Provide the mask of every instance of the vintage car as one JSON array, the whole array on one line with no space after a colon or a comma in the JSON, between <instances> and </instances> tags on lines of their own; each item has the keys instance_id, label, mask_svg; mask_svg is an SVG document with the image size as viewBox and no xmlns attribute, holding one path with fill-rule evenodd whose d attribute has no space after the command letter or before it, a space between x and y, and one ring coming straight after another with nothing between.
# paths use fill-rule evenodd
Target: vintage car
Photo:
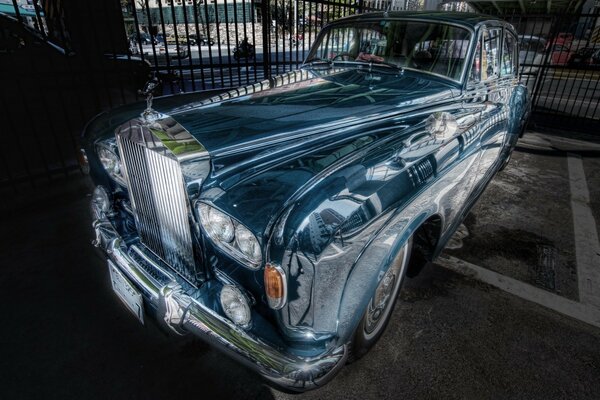
<instances>
[{"instance_id":1,"label":"vintage car","mask_svg":"<svg viewBox=\"0 0 600 400\"><path fill-rule=\"evenodd\" d=\"M391 12L357 15L335 21L322 30L301 69L217 95L194 93L163 97L147 105L133 104L99 115L88 124L83 135L83 155L96 185L91 202L97 246L105 251L113 289L127 307L142 322L152 318L172 333L194 335L215 345L278 386L294 391L305 391L325 384L343 365L362 356L379 339L390 317L404 276L415 276L426 261L435 259L494 175L507 163L528 116L529 104L525 87L519 83L517 35L511 25L500 20L468 13L428 12Z\"/></svg>"}]
</instances>

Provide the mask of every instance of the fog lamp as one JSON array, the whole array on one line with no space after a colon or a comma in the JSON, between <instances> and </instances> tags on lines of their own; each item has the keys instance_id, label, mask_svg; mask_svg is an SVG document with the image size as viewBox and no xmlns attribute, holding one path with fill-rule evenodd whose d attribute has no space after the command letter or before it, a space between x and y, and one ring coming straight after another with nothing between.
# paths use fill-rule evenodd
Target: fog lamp
<instances>
[{"instance_id":1,"label":"fog lamp","mask_svg":"<svg viewBox=\"0 0 600 400\"><path fill-rule=\"evenodd\" d=\"M267 263L265 267L264 276L265 289L269 306L273 309L280 309L286 303L286 297L287 285L284 272L278 265Z\"/></svg>"},{"instance_id":2,"label":"fog lamp","mask_svg":"<svg viewBox=\"0 0 600 400\"><path fill-rule=\"evenodd\" d=\"M251 317L250 307L246 298L240 290L234 286L230 285L226 285L221 289L220 300L222 308L228 318L237 325L245 328L249 326Z\"/></svg>"}]
</instances>

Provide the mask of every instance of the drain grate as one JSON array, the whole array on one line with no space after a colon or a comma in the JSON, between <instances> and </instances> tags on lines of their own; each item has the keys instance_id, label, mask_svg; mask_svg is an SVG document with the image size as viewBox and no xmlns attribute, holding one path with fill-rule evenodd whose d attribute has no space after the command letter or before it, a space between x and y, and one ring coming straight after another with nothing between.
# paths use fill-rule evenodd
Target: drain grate
<instances>
[{"instance_id":1,"label":"drain grate","mask_svg":"<svg viewBox=\"0 0 600 400\"><path fill-rule=\"evenodd\" d=\"M534 284L540 287L554 291L556 288L556 263L558 252L554 246L548 245L537 245L538 260L537 265L533 266L531 271L532 275L532 280Z\"/></svg>"}]
</instances>

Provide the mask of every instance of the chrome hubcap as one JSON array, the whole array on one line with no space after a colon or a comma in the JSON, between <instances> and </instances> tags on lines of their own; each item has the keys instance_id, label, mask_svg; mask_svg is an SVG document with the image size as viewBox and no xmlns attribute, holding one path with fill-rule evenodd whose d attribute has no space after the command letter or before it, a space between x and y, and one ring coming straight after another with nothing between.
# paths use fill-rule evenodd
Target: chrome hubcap
<instances>
[{"instance_id":1,"label":"chrome hubcap","mask_svg":"<svg viewBox=\"0 0 600 400\"><path fill-rule=\"evenodd\" d=\"M407 261L406 256L406 250L407 246L406 244L394 260L393 264L388 270L380 282L367 308L364 330L367 336L372 336L376 334L383 324L389 313L399 288L404 267Z\"/></svg>"}]
</instances>

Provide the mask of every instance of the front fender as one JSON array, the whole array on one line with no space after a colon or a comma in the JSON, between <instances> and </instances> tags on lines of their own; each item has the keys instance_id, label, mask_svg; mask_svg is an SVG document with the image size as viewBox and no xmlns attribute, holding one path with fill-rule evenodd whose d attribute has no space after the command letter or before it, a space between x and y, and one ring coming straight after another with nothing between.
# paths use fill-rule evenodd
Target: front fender
<instances>
[{"instance_id":1,"label":"front fender","mask_svg":"<svg viewBox=\"0 0 600 400\"><path fill-rule=\"evenodd\" d=\"M330 208L332 199L339 199L339 196L326 196L328 207L321 201L317 190L304 202L296 202L284 220L297 227L291 240L281 244L286 248L282 264L288 278L288 302L278 313L281 327L287 337L300 342L311 336L332 338L335 344L345 343L354 331L377 284L402 246L424 222L433 217L440 221L440 232L449 235L469 194L465 184L471 174L467 173L476 159L476 155L456 159L454 166L431 176L423 182L415 184L414 175L410 170L402 170L395 177L388 180L391 197L387 198L385 183L363 200L370 205L360 210L370 210L375 203L382 205L381 211L357 232L346 235L344 229L337 229L330 235L324 230L323 241L310 241L310 225L320 219L316 216L310 217L316 212L323 214L323 210ZM276 226L275 231L286 231L285 227ZM332 218L334 213L328 212L327 218ZM274 243L280 237L275 232ZM352 193L361 192L357 186ZM311 205L310 212L303 206ZM339 205L338 213L345 209ZM319 233L319 229L313 229L312 233Z\"/></svg>"},{"instance_id":2,"label":"front fender","mask_svg":"<svg viewBox=\"0 0 600 400\"><path fill-rule=\"evenodd\" d=\"M393 214L400 204L404 204L417 190L411 176L410 168L392 162L394 149L382 146L368 156L335 171L311 188L309 195L303 196L288 207L275 225L269 247L269 260L279 260L287 275L288 295L286 305L276 313L285 335L292 340L305 341L307 337L337 337L339 308L348 279L354 267L369 244Z\"/></svg>"},{"instance_id":3,"label":"front fender","mask_svg":"<svg viewBox=\"0 0 600 400\"><path fill-rule=\"evenodd\" d=\"M339 343L346 343L350 340L366 309L377 286L391 265L394 258L413 234L428 218L429 214L432 210L424 211L411 220L402 213L396 213L376 237L372 241L356 263L347 280L339 308L337 334Z\"/></svg>"}]
</instances>

